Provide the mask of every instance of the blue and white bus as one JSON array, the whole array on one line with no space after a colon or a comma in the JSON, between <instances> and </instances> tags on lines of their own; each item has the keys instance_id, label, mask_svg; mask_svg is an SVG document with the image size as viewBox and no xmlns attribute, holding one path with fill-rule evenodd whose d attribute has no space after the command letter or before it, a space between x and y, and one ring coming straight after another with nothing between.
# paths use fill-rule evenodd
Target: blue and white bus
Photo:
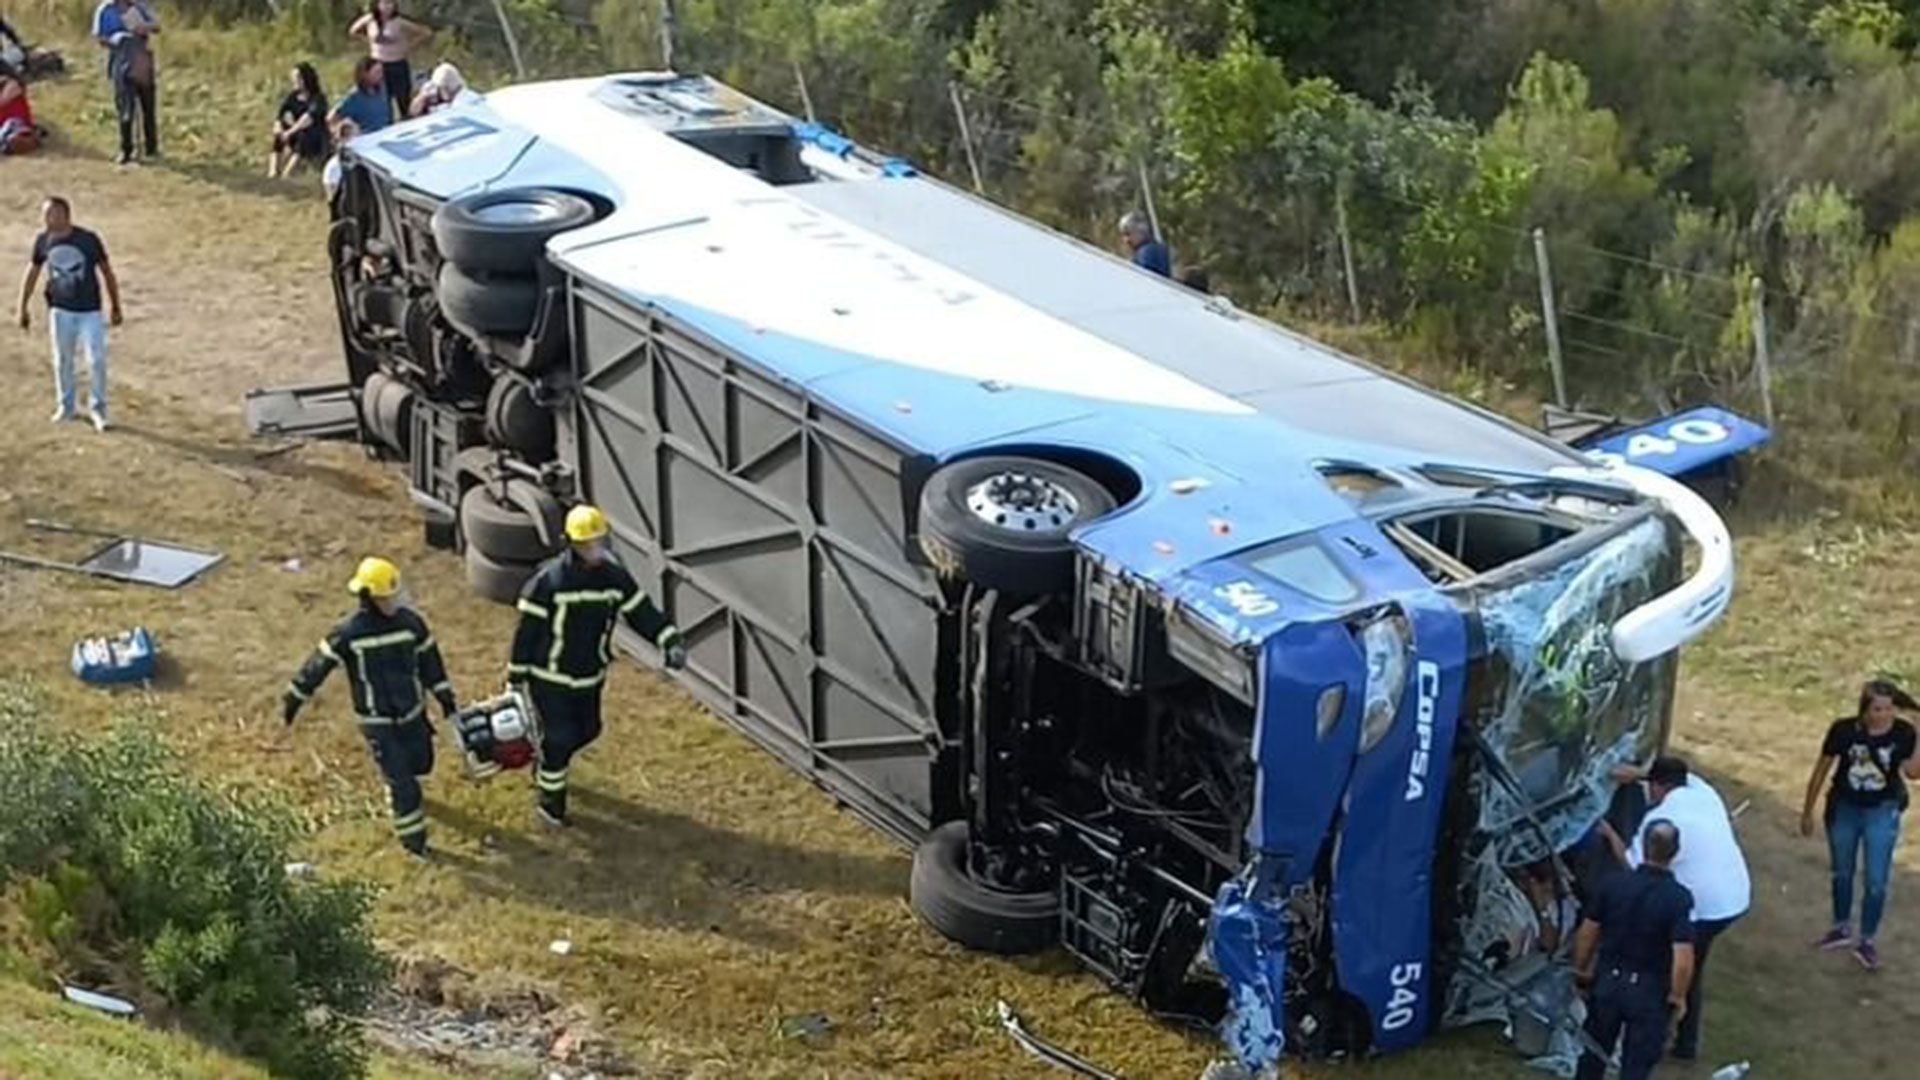
<instances>
[{"instance_id":1,"label":"blue and white bus","mask_svg":"<svg viewBox=\"0 0 1920 1080\"><path fill-rule=\"evenodd\" d=\"M1538 943L1565 909L1530 903L1529 882L1568 891L1568 863L1607 809L1613 765L1646 759L1668 736L1678 649L1724 612L1733 580L1729 537L1716 512L1679 483L1633 465L1607 464L1166 280L700 77L646 74L513 86L355 141L345 149L329 244L358 435L406 467L432 536L461 550L476 589L509 602L537 559L556 548L561 508L587 499L610 515L619 554L685 631L692 662L676 678L714 713L914 850L910 902L933 928L970 946L1012 953L1061 946L1117 987L1163 1013L1217 1018L1244 1061L1405 1049L1443 1025L1563 1022L1565 965Z\"/></svg>"}]
</instances>

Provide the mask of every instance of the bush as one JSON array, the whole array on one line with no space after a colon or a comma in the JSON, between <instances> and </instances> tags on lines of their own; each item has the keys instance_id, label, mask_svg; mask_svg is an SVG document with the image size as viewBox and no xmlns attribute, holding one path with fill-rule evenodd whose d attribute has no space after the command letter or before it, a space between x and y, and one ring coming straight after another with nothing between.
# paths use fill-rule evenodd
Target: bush
<instances>
[{"instance_id":1,"label":"bush","mask_svg":"<svg viewBox=\"0 0 1920 1080\"><path fill-rule=\"evenodd\" d=\"M364 1075L367 1057L356 1024L388 973L367 926L372 894L357 882L289 880L283 870L297 827L281 806L218 791L193 778L182 757L144 727L124 723L102 740L87 740L51 728L30 696L0 684L0 891L26 928L28 950L50 958L65 978L114 988L177 1016L202 1034L261 1060L278 1075L323 1080Z\"/></svg>"}]
</instances>

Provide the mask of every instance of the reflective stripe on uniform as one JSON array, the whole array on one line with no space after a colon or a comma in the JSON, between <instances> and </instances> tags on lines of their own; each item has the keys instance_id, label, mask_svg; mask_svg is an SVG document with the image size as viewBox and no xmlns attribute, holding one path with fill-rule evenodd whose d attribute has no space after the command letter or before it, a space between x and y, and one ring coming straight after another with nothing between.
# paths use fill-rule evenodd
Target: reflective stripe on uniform
<instances>
[{"instance_id":1,"label":"reflective stripe on uniform","mask_svg":"<svg viewBox=\"0 0 1920 1080\"><path fill-rule=\"evenodd\" d=\"M288 687L288 693L300 701L305 702L311 700L311 695L301 689L301 688L296 682L289 682Z\"/></svg>"},{"instance_id":2,"label":"reflective stripe on uniform","mask_svg":"<svg viewBox=\"0 0 1920 1080\"><path fill-rule=\"evenodd\" d=\"M341 659L331 646L328 640L322 638L317 647L318 652L334 662L339 663Z\"/></svg>"},{"instance_id":3,"label":"reflective stripe on uniform","mask_svg":"<svg viewBox=\"0 0 1920 1080\"><path fill-rule=\"evenodd\" d=\"M632 611L647 600L647 594L642 590L636 589L632 597L622 604L619 610L624 614Z\"/></svg>"},{"instance_id":4,"label":"reflective stripe on uniform","mask_svg":"<svg viewBox=\"0 0 1920 1080\"><path fill-rule=\"evenodd\" d=\"M527 599L521 598L516 605L517 609L524 614L541 619L546 619L550 617L548 609Z\"/></svg>"},{"instance_id":5,"label":"reflective stripe on uniform","mask_svg":"<svg viewBox=\"0 0 1920 1080\"><path fill-rule=\"evenodd\" d=\"M404 717L396 718L361 714L357 719L362 726L389 726L407 723L421 718L425 711L425 703L420 703Z\"/></svg>"},{"instance_id":6,"label":"reflective stripe on uniform","mask_svg":"<svg viewBox=\"0 0 1920 1080\"><path fill-rule=\"evenodd\" d=\"M426 821L424 807L405 815L396 815L393 819L393 829L397 836L407 836L424 832L426 828Z\"/></svg>"},{"instance_id":7,"label":"reflective stripe on uniform","mask_svg":"<svg viewBox=\"0 0 1920 1080\"><path fill-rule=\"evenodd\" d=\"M437 643L433 636L430 633L416 648L416 653L423 653L436 647Z\"/></svg>"},{"instance_id":8,"label":"reflective stripe on uniform","mask_svg":"<svg viewBox=\"0 0 1920 1080\"><path fill-rule=\"evenodd\" d=\"M567 770L550 771L542 769L537 769L535 775L535 782L537 787L544 791L555 793L564 792L567 788Z\"/></svg>"},{"instance_id":9,"label":"reflective stripe on uniform","mask_svg":"<svg viewBox=\"0 0 1920 1080\"><path fill-rule=\"evenodd\" d=\"M681 634L676 626L669 625L659 633L656 646L664 650L680 639Z\"/></svg>"},{"instance_id":10,"label":"reflective stripe on uniform","mask_svg":"<svg viewBox=\"0 0 1920 1080\"><path fill-rule=\"evenodd\" d=\"M437 695L442 692L451 692L451 687L450 680L444 679L429 688L429 692Z\"/></svg>"},{"instance_id":11,"label":"reflective stripe on uniform","mask_svg":"<svg viewBox=\"0 0 1920 1080\"><path fill-rule=\"evenodd\" d=\"M548 668L534 668L528 667L523 673L539 680L574 689L589 689L601 685L606 677L604 671L590 677L576 677Z\"/></svg>"},{"instance_id":12,"label":"reflective stripe on uniform","mask_svg":"<svg viewBox=\"0 0 1920 1080\"><path fill-rule=\"evenodd\" d=\"M623 595L619 589L602 589L598 590L578 590L553 594L551 598L555 614L551 631L551 639L548 662L549 671L556 674L560 672L566 644L566 622L569 609L575 604L590 603L617 604ZM597 685L600 678L595 678L592 683L571 685ZM601 659L604 665L607 658L603 655ZM604 641L601 648L604 655L605 650Z\"/></svg>"},{"instance_id":13,"label":"reflective stripe on uniform","mask_svg":"<svg viewBox=\"0 0 1920 1080\"><path fill-rule=\"evenodd\" d=\"M410 643L416 640L414 632L409 628L385 634L356 639L349 642L349 647L358 655L374 649Z\"/></svg>"}]
</instances>

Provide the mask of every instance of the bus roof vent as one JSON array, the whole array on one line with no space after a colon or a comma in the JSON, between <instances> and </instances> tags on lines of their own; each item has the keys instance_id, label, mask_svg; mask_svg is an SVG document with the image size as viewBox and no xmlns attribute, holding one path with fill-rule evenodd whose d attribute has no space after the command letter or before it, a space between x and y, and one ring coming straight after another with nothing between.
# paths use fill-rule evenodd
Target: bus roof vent
<instances>
[{"instance_id":1,"label":"bus roof vent","mask_svg":"<svg viewBox=\"0 0 1920 1080\"><path fill-rule=\"evenodd\" d=\"M1397 491L1403 487L1399 482L1377 470L1346 462L1323 462L1315 466L1332 489L1353 502L1358 503L1383 493Z\"/></svg>"}]
</instances>

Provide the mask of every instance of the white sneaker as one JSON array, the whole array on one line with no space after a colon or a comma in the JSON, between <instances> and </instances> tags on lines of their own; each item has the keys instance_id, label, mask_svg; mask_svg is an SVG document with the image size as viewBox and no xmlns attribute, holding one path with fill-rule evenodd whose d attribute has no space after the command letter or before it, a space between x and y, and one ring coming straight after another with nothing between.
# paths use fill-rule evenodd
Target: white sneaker
<instances>
[{"instance_id":1,"label":"white sneaker","mask_svg":"<svg viewBox=\"0 0 1920 1080\"><path fill-rule=\"evenodd\" d=\"M93 410L89 410L89 419L98 432L105 432L109 429L110 425L105 413Z\"/></svg>"},{"instance_id":2,"label":"white sneaker","mask_svg":"<svg viewBox=\"0 0 1920 1080\"><path fill-rule=\"evenodd\" d=\"M69 411L62 409L56 409L51 418L51 422L57 424L65 423L75 419L75 414Z\"/></svg>"}]
</instances>

